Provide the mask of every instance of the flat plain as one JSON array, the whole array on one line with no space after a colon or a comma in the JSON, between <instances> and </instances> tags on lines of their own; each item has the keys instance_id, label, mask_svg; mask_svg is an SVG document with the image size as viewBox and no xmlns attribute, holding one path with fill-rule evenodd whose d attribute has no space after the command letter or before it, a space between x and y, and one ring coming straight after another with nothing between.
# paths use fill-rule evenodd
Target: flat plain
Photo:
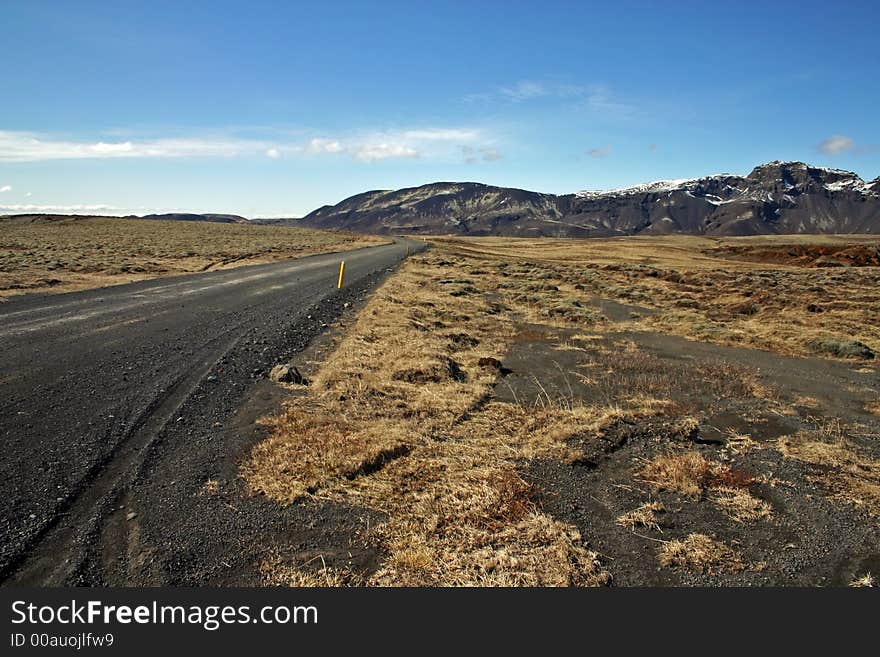
<instances>
[{"instance_id":1,"label":"flat plain","mask_svg":"<svg viewBox=\"0 0 880 657\"><path fill-rule=\"evenodd\" d=\"M387 243L387 239L348 233L297 228L205 222L128 219L115 217L59 216L0 217L0 300L11 295L32 292L64 292L166 276L215 270Z\"/></svg>"},{"instance_id":2,"label":"flat plain","mask_svg":"<svg viewBox=\"0 0 880 657\"><path fill-rule=\"evenodd\" d=\"M720 238L672 237L575 240L487 238L434 238L432 250L412 258L375 295L327 356L299 366L309 372L310 386L292 385L284 411L264 420L267 434L240 463L246 491L338 520L332 543L292 530L289 546L267 552L262 565L265 583L301 585L871 585L880 569L880 374L880 274L877 239L846 236ZM206 481L212 491L231 491L238 482Z\"/></svg>"},{"instance_id":3,"label":"flat plain","mask_svg":"<svg viewBox=\"0 0 880 657\"><path fill-rule=\"evenodd\" d=\"M111 307L81 312L87 334L114 331L93 344L82 338L52 366L89 387L36 373L31 391L13 360L5 382L23 391L48 405L83 408L83 398L105 403L108 372L118 373L120 401L79 418L91 427L71 439L98 441L73 455L104 453L96 416L112 424L162 395L156 431L121 432L119 454L136 461L139 447L157 438L162 446L133 480L107 484L122 466L108 467L71 499L15 495L9 527L30 526L60 509L71 516L42 537L15 576L40 582L334 586L873 586L880 566L880 241L870 236L788 236L729 238L666 236L604 239L429 238L430 250L411 240L351 258L353 279L373 274L382 285L335 292L335 260L319 271L309 264L278 263L274 278L234 271L210 273L217 287L187 276L165 286L169 311L116 317ZM71 289L370 245L382 239L289 228L102 218L12 223L4 238L5 293ZM49 467L23 450L14 458L64 478L72 442L58 429ZM161 349L137 393L132 386L133 345L155 339ZM193 337L214 340L221 300L233 340L212 350L207 378ZM98 544L67 540L86 518L102 518ZM46 578L40 561L58 553L56 543L78 558ZM46 430L10 397L8 418L28 431ZM154 295L120 286L118 303L154 303ZM110 495L112 513L94 516L92 496ZM176 308L189 285L209 297ZM37 296L8 302L27 305L66 300ZM163 382L173 366L186 385ZM291 294L310 275L315 288ZM258 290L237 285L238 275L247 278ZM113 352L102 361L88 350ZM54 357L46 343L36 351Z\"/></svg>"}]
</instances>

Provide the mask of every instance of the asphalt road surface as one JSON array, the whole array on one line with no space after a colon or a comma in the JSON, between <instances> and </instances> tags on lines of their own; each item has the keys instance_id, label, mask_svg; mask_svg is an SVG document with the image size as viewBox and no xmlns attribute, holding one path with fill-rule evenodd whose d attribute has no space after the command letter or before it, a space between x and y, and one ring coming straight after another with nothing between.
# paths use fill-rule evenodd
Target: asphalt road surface
<instances>
[{"instance_id":1,"label":"asphalt road surface","mask_svg":"<svg viewBox=\"0 0 880 657\"><path fill-rule=\"evenodd\" d=\"M155 280L66 294L18 297L0 304L0 579L6 585L253 583L252 561L266 541L282 541L292 519L271 508L253 508L236 513L203 508L199 488L209 476L235 482L234 462L248 442L224 429L243 401L273 365L294 355L340 313L343 306L367 289L420 244L398 239L395 244L222 271ZM346 289L336 291L339 261L346 261Z\"/></svg>"}]
</instances>

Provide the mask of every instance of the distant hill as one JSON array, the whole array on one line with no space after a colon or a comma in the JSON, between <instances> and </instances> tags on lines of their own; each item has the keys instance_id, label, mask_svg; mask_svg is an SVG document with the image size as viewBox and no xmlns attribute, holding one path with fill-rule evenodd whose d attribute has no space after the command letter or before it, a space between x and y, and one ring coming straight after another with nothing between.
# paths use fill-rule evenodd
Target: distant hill
<instances>
[{"instance_id":1,"label":"distant hill","mask_svg":"<svg viewBox=\"0 0 880 657\"><path fill-rule=\"evenodd\" d=\"M206 213L201 214L185 213L168 213L164 214L150 214L135 218L158 220L198 221L204 221L220 223L249 223L247 218L238 215Z\"/></svg>"},{"instance_id":2,"label":"distant hill","mask_svg":"<svg viewBox=\"0 0 880 657\"><path fill-rule=\"evenodd\" d=\"M131 215L117 218L153 220L165 220L188 221L224 223L250 223L246 218L238 215L205 213L206 214L180 213L168 213L166 214L153 214L142 216ZM37 221L52 221L93 218L97 215L57 214L28 213L22 214L2 215L2 218Z\"/></svg>"},{"instance_id":3,"label":"distant hill","mask_svg":"<svg viewBox=\"0 0 880 657\"><path fill-rule=\"evenodd\" d=\"M289 226L302 225L299 223L302 219L294 217L271 217L267 218L251 218L249 223L264 225L278 225Z\"/></svg>"},{"instance_id":4,"label":"distant hill","mask_svg":"<svg viewBox=\"0 0 880 657\"><path fill-rule=\"evenodd\" d=\"M772 162L759 166L746 176L729 174L713 175L695 179L659 181L616 190L584 191L561 196L473 183L440 182L407 189L369 191L314 211L295 224L308 227L386 234L400 233L433 234L579 237L674 233L720 235L823 233L880 233L880 177L868 183L852 172L811 166L802 162Z\"/></svg>"}]
</instances>

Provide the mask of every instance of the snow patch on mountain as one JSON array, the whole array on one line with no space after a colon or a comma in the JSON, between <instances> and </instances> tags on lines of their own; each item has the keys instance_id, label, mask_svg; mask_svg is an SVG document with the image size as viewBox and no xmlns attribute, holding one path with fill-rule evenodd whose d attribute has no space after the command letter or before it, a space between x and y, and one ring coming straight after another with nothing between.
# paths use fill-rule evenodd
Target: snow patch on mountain
<instances>
[{"instance_id":1,"label":"snow patch on mountain","mask_svg":"<svg viewBox=\"0 0 880 657\"><path fill-rule=\"evenodd\" d=\"M776 170L785 170L803 172L802 176L812 172L812 176L832 179L823 184L824 189L832 192L851 191L863 194L877 195L880 189L876 181L866 182L851 171L808 165L802 162L791 162L775 161L756 167L749 176L724 173L694 178L659 180L616 189L577 191L574 196L581 199L596 200L622 198L640 195L666 193L668 198L675 192L683 192L688 196L700 199L714 205L721 205L741 200L752 200L771 203L775 201L774 195L781 186L787 193L804 185L807 181L793 182L783 175L779 178L771 175L777 190L769 190L761 180L762 176L771 174ZM723 196L707 191L710 189L719 190ZM786 193L786 200L793 202L792 198Z\"/></svg>"},{"instance_id":2,"label":"snow patch on mountain","mask_svg":"<svg viewBox=\"0 0 880 657\"><path fill-rule=\"evenodd\" d=\"M677 179L661 180L639 184L630 187L606 190L585 190L576 192L576 196L581 198L592 199L604 198L614 196L626 196L647 193L651 193L667 191L674 191L683 187L688 183L695 182L700 179Z\"/></svg>"}]
</instances>

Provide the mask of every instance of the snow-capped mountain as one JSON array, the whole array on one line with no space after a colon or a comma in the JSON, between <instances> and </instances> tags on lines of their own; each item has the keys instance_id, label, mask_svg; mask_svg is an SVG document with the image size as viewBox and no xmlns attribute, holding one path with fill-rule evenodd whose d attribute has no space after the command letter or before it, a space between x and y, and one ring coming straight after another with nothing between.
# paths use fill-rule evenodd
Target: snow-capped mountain
<instances>
[{"instance_id":1,"label":"snow-capped mountain","mask_svg":"<svg viewBox=\"0 0 880 657\"><path fill-rule=\"evenodd\" d=\"M801 162L771 162L757 167L748 175L720 174L691 179L657 181L614 190L586 191L560 196L472 183L437 183L402 190L367 192L312 212L302 222L316 227L358 230L363 232L529 236L601 236L675 233L725 235L808 233L880 233L880 177L868 183L852 172L811 166Z\"/></svg>"}]
</instances>

